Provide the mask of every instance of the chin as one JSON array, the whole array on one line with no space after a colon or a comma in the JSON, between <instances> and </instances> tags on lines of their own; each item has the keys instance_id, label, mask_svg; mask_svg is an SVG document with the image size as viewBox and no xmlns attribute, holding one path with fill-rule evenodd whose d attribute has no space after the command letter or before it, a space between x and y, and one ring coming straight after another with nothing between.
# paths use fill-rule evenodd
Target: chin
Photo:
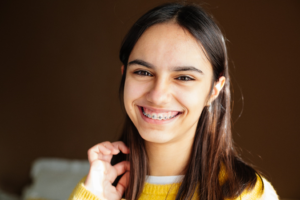
<instances>
[{"instance_id":1,"label":"chin","mask_svg":"<svg viewBox=\"0 0 300 200\"><path fill-rule=\"evenodd\" d=\"M165 131L153 130L149 130L145 131L141 130L138 130L138 131L140 135L146 142L157 143L166 143L172 140L173 138L171 134Z\"/></svg>"}]
</instances>

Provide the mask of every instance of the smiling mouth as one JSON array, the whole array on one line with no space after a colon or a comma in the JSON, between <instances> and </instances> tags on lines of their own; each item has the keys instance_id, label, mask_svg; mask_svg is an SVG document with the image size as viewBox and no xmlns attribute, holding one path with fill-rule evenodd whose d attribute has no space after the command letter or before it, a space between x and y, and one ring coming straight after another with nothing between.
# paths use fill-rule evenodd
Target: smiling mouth
<instances>
[{"instance_id":1,"label":"smiling mouth","mask_svg":"<svg viewBox=\"0 0 300 200\"><path fill-rule=\"evenodd\" d=\"M160 112L154 111L152 110L144 107L140 107L142 112L144 116L150 119L157 120L168 120L176 117L182 113L183 112L173 111Z\"/></svg>"}]
</instances>

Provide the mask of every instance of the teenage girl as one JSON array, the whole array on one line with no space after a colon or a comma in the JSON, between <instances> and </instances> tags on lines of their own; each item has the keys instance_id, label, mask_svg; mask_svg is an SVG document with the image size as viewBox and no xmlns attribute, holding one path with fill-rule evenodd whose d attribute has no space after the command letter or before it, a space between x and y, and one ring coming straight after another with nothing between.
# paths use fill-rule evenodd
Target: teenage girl
<instances>
[{"instance_id":1,"label":"teenage girl","mask_svg":"<svg viewBox=\"0 0 300 200\"><path fill-rule=\"evenodd\" d=\"M212 18L199 7L194 5L184 5L175 3L156 7L145 14L135 23L126 36L120 51L120 59L123 64L121 68L122 76L120 92L127 115L123 132L124 142L103 142L91 148L88 152L90 170L86 178L80 182L69 199L85 199L118 200L125 196L126 199L155 199L159 200L168 199L194 199L209 200L232 199L278 199L273 187L254 169L243 161L238 155L233 144L231 128L231 108L230 81L225 40L220 30ZM111 166L111 158L121 152L127 155L127 159ZM119 179L115 180L119 175L124 175Z\"/></svg>"}]
</instances>

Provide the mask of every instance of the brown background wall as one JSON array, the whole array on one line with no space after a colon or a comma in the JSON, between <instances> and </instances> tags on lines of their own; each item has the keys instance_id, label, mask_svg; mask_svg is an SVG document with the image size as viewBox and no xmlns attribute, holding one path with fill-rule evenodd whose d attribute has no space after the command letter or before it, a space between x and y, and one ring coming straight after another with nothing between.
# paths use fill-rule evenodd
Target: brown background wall
<instances>
[{"instance_id":1,"label":"brown background wall","mask_svg":"<svg viewBox=\"0 0 300 200\"><path fill-rule=\"evenodd\" d=\"M167 1L109 0L87 1L78 2L72 1L46 1L0 1L0 27L1 45L0 64L1 68L0 79L0 138L0 188L8 191L20 193L21 189L29 180L29 171L32 161L39 157L57 157L75 159L85 159L87 149L96 143L106 140L116 140L122 124L122 114L118 98L118 85L120 81L120 63L118 59L118 51L123 37L128 29L137 18L150 8ZM231 72L233 81L235 106L233 114L234 128L234 138L237 145L243 149L243 157L257 166L273 184L281 197L300 198L300 140L299 117L300 107L299 82L300 66L299 62L300 46L300 4L298 0L248 1L235 1L208 0L204 3L200 1L209 12L213 14L221 26L228 40ZM238 116L244 104L243 113L238 120ZM241 90L244 97L244 102L242 100Z\"/></svg>"}]
</instances>

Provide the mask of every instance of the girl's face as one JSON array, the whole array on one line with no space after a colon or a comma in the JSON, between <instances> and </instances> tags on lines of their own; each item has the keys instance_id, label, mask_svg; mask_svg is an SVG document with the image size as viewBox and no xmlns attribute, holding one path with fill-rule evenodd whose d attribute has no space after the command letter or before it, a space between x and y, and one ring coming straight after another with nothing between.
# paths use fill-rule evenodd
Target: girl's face
<instances>
[{"instance_id":1,"label":"girl's face","mask_svg":"<svg viewBox=\"0 0 300 200\"><path fill-rule=\"evenodd\" d=\"M224 83L225 78L223 77L214 85L212 95L210 92L212 82L213 74L212 66L207 59L199 42L187 31L175 23L164 23L162 24L154 25L145 31L135 45L129 57L124 90L124 101L126 112L136 127L142 138L148 142L161 143L171 143L181 141L189 141L193 140L199 118L204 107L210 103L218 94Z\"/></svg>"}]
</instances>

